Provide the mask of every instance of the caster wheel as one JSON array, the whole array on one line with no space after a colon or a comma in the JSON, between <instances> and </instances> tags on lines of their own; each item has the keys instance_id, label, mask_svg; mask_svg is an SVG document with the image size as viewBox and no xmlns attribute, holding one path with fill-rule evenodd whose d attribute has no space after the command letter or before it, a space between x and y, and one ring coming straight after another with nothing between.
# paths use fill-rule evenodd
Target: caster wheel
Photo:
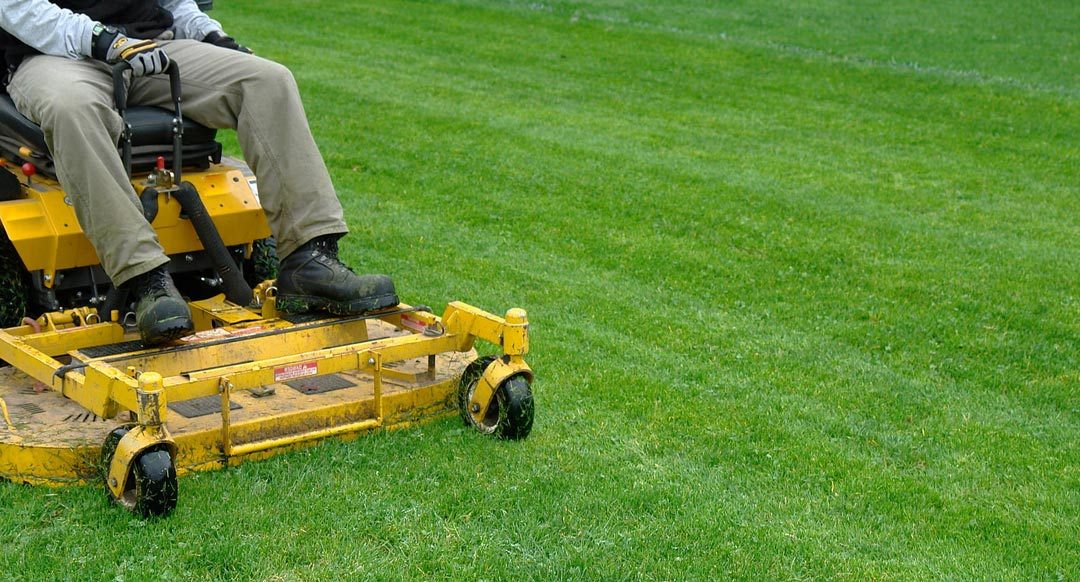
<instances>
[{"instance_id":1,"label":"caster wheel","mask_svg":"<svg viewBox=\"0 0 1080 582\"><path fill-rule=\"evenodd\" d=\"M26 270L17 252L5 233L0 229L0 328L5 328L21 325L24 316L33 314L28 310L30 299Z\"/></svg>"},{"instance_id":2,"label":"caster wheel","mask_svg":"<svg viewBox=\"0 0 1080 582\"><path fill-rule=\"evenodd\" d=\"M141 516L146 517L167 515L175 508L178 496L177 475L174 460L166 448L146 450L137 455L132 464L123 493L120 497L116 497L106 484L106 491L112 501ZM118 443L134 425L116 427L108 434L102 447L102 474L107 476Z\"/></svg>"},{"instance_id":3,"label":"caster wheel","mask_svg":"<svg viewBox=\"0 0 1080 582\"><path fill-rule=\"evenodd\" d=\"M272 237L253 241L252 256L244 261L243 270L244 276L249 285L254 288L264 281L275 279L277 275L278 259L276 249L276 240Z\"/></svg>"},{"instance_id":4,"label":"caster wheel","mask_svg":"<svg viewBox=\"0 0 1080 582\"><path fill-rule=\"evenodd\" d=\"M514 440L524 439L531 431L534 415L534 402L530 384L524 376L516 375L506 379L497 388L483 420L478 423L469 410L469 404L481 377L487 367L495 358L485 357L476 360L468 366L462 376L458 392L459 412L465 424L484 434L489 434L501 439Z\"/></svg>"}]
</instances>

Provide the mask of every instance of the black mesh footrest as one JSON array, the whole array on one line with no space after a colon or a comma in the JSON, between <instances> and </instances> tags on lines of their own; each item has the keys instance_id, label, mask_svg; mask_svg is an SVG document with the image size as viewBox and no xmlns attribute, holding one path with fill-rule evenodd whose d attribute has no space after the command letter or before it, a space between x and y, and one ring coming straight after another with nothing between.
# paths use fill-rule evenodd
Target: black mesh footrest
<instances>
[{"instance_id":1,"label":"black mesh footrest","mask_svg":"<svg viewBox=\"0 0 1080 582\"><path fill-rule=\"evenodd\" d=\"M184 401L169 403L168 408L181 415L187 418L194 418L207 415L221 413L221 397L212 395ZM242 409L241 405L230 401L230 410Z\"/></svg>"}]
</instances>

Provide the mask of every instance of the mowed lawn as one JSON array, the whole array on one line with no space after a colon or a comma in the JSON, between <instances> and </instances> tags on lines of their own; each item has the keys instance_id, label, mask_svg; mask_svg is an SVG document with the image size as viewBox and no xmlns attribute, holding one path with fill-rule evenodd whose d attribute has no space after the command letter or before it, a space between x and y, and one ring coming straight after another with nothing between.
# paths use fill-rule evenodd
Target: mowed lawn
<instances>
[{"instance_id":1,"label":"mowed lawn","mask_svg":"<svg viewBox=\"0 0 1080 582\"><path fill-rule=\"evenodd\" d=\"M243 43L293 69L352 227L344 252L359 269L392 273L405 302L436 307L458 299L498 313L517 305L530 313L537 408L534 433L524 442L498 442L463 429L456 417L347 443L333 442L233 469L181 478L179 508L167 520L139 520L108 504L99 486L50 489L0 483L0 573L25 579L727 579L1078 579L1080 570L1080 5L1066 0L1034 3L815 0L802 2L460 0L456 2L219 0L213 14Z\"/></svg>"}]
</instances>

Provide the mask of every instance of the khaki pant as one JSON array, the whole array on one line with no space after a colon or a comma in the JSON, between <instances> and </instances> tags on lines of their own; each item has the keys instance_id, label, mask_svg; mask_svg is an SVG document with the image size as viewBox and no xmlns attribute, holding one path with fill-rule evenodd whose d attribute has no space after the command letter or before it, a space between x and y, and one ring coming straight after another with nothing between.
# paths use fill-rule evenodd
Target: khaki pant
<instances>
[{"instance_id":1,"label":"khaki pant","mask_svg":"<svg viewBox=\"0 0 1080 582\"><path fill-rule=\"evenodd\" d=\"M315 236L347 232L341 207L322 158L311 135L295 81L287 68L272 61L190 40L162 42L170 58L179 65L183 84L183 114L207 127L236 129L244 156L258 178L260 198L282 258ZM59 180L72 200L79 221L97 252L106 272L117 285L168 262L152 228L145 219L116 149L123 125L114 105L110 67L98 61L40 55L29 57L20 65L7 90L21 113L41 126L55 163ZM129 104L172 107L167 75L131 79Z\"/></svg>"}]
</instances>

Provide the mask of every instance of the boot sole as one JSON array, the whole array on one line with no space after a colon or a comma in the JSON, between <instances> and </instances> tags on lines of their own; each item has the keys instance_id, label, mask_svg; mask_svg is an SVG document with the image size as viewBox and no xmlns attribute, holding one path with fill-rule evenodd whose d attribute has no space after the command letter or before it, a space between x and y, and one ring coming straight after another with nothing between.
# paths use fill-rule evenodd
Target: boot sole
<instances>
[{"instance_id":1,"label":"boot sole","mask_svg":"<svg viewBox=\"0 0 1080 582\"><path fill-rule=\"evenodd\" d=\"M143 343L147 345L159 345L170 342L190 334L194 328L191 318L187 317L177 317L157 322L147 333L141 334Z\"/></svg>"},{"instance_id":2,"label":"boot sole","mask_svg":"<svg viewBox=\"0 0 1080 582\"><path fill-rule=\"evenodd\" d=\"M307 313L314 311L322 310L335 315L343 316L356 315L385 309L399 304L399 299L396 293L366 297L348 302L335 301L320 297L301 295L277 295L276 306L279 311L296 314Z\"/></svg>"}]
</instances>

